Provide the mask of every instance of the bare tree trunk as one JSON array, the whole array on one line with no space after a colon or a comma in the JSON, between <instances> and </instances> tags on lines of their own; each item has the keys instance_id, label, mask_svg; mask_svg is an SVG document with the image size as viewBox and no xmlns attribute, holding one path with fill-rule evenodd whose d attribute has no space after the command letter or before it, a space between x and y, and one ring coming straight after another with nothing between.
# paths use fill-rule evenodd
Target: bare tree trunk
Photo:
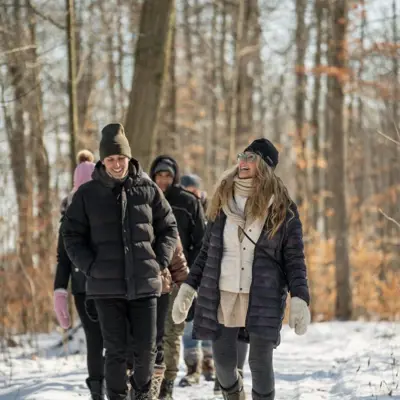
<instances>
[{"instance_id":1,"label":"bare tree trunk","mask_svg":"<svg viewBox=\"0 0 400 400\"><path fill-rule=\"evenodd\" d=\"M334 5L332 26L333 25L334 61L333 65L336 72L333 82L332 89L332 100L335 123L332 129L332 162L330 170L335 187L333 192L334 214L335 248L336 272L336 284L337 288L336 301L336 318L343 320L347 320L351 318L352 312L352 290L349 257L348 232L348 217L346 203L345 142L346 133L344 127L344 110L345 94L344 89L345 79L342 78L348 74L347 67L347 35L348 13L348 4L347 0L338 0Z\"/></svg>"},{"instance_id":2,"label":"bare tree trunk","mask_svg":"<svg viewBox=\"0 0 400 400\"><path fill-rule=\"evenodd\" d=\"M135 64L130 101L126 122L126 132L135 155L141 162L145 169L150 167L152 148L155 142L156 124L161 97L163 84L166 74L165 68L168 61L168 39L171 35L169 31L170 25L170 16L174 6L174 0L166 0L162 2L155 0L145 0L142 9L140 24L140 32L135 53Z\"/></svg>"},{"instance_id":3,"label":"bare tree trunk","mask_svg":"<svg viewBox=\"0 0 400 400\"><path fill-rule=\"evenodd\" d=\"M2 101L6 132L10 149L11 166L16 195L16 199L18 206L18 228L17 251L23 265L30 268L33 264L33 245L32 241L33 231L33 193L32 172L28 170L27 155L27 140L25 136L26 128L24 114L24 108L21 99L25 97L24 82L26 60L19 53L10 52L7 60L8 74L13 92L15 103L13 107L13 116L9 115L4 101ZM0 9L0 26L7 27L10 19L13 23L13 30L15 33L15 41L10 43L7 36L5 34L6 30L0 30L1 40L1 46L6 46L5 51L13 47L20 48L25 44L24 39L22 8L19 0L14 0L14 4L12 15Z\"/></svg>"},{"instance_id":4,"label":"bare tree trunk","mask_svg":"<svg viewBox=\"0 0 400 400\"><path fill-rule=\"evenodd\" d=\"M76 43L74 45L75 53L75 85L77 109L77 127L75 141L75 145L76 149L86 148L94 151L97 147L97 129L93 129L92 114L93 112L90 106L91 97L95 88L95 84L100 74L99 67L95 62L95 43L98 39L92 30L86 33L84 21L82 6L82 2L79 2L80 7L77 18L74 12L74 20L72 28L74 32L74 38ZM95 7L95 2L91 0L86 11L93 14L97 11ZM104 1L99 1L100 12ZM83 45L87 43L87 48Z\"/></svg>"},{"instance_id":5,"label":"bare tree trunk","mask_svg":"<svg viewBox=\"0 0 400 400\"><path fill-rule=\"evenodd\" d=\"M399 68L400 64L398 51L393 51L392 62L393 85L391 123L392 138L398 142L400 141L400 117L399 113L400 91L400 73ZM391 198L389 212L392 218L400 222L400 216L399 203L398 199L400 192L398 185L400 173L399 148L400 147L392 144L390 153L391 162L391 166L389 174L389 184L391 192L395 194L389 197ZM400 44L398 34L397 22L398 18L397 10L398 0L392 0L392 41L395 49L398 49ZM397 227L393 224L389 224L388 235L393 236L398 235ZM397 256L397 260L399 255L399 246L394 245Z\"/></svg>"},{"instance_id":6,"label":"bare tree trunk","mask_svg":"<svg viewBox=\"0 0 400 400\"><path fill-rule=\"evenodd\" d=\"M225 127L222 137L227 136L229 139L229 121L230 117L229 106L229 98L228 87L226 79L226 73L225 58L227 38L227 25L228 13L227 0L222 0L221 31L221 36L219 44L218 70L219 72L219 83L221 87L224 101L224 107ZM226 167L226 156L225 155L228 150L229 142L226 146L226 141L222 141L218 147L219 155L223 154L225 157L221 157L220 161L218 163L218 168L215 175L219 176Z\"/></svg>"},{"instance_id":7,"label":"bare tree trunk","mask_svg":"<svg viewBox=\"0 0 400 400\"><path fill-rule=\"evenodd\" d=\"M296 28L296 95L295 102L296 118L297 156L297 172L296 170L298 188L296 194L298 206L300 207L304 206L307 199L307 177L306 146L307 137L306 116L305 108L306 102L306 89L307 83L305 67L305 59L307 47L307 30L305 18L307 5L307 0L296 0L296 19L297 23Z\"/></svg>"},{"instance_id":8,"label":"bare tree trunk","mask_svg":"<svg viewBox=\"0 0 400 400\"><path fill-rule=\"evenodd\" d=\"M245 7L242 34L241 56L239 62L238 99L237 146L237 148L241 149L245 148L254 134L253 127L253 111L254 107L253 102L255 73L257 61L259 59L260 39L261 30L258 19L259 15L258 4L257 0L247 0Z\"/></svg>"},{"instance_id":9,"label":"bare tree trunk","mask_svg":"<svg viewBox=\"0 0 400 400\"><path fill-rule=\"evenodd\" d=\"M74 28L75 24L74 17L74 0L66 0L67 22L67 32L68 54L68 81L69 103L69 118L70 140L70 157L71 179L71 189L73 186L73 177L76 164L76 139L78 131L77 97L76 90L76 72L75 33Z\"/></svg>"},{"instance_id":10,"label":"bare tree trunk","mask_svg":"<svg viewBox=\"0 0 400 400\"><path fill-rule=\"evenodd\" d=\"M37 182L38 184L38 200L36 205L38 209L38 213L37 217L38 221L38 265L42 268L50 269L51 264L49 254L49 250L54 242L53 238L52 215L52 202L50 186L50 175L48 155L43 139L44 135L43 96L40 78L40 66L37 54L36 27L36 20L31 8L28 8L28 14L30 33L30 42L34 46L30 52L30 58L32 65L31 76L30 83L35 88L31 96L27 98L29 102L30 124L34 155L33 156Z\"/></svg>"},{"instance_id":11,"label":"bare tree trunk","mask_svg":"<svg viewBox=\"0 0 400 400\"><path fill-rule=\"evenodd\" d=\"M117 64L118 68L118 87L119 95L118 100L120 108L118 118L118 120L124 120L122 118L125 114L125 99L124 74L124 62L125 58L124 51L124 37L123 26L122 22L124 13L123 0L117 0L118 19L117 22L117 42L118 60Z\"/></svg>"},{"instance_id":12,"label":"bare tree trunk","mask_svg":"<svg viewBox=\"0 0 400 400\"><path fill-rule=\"evenodd\" d=\"M118 104L117 89L116 66L114 60L114 51L113 44L114 46L115 26L115 22L114 13L105 7L110 6L109 1L105 4L101 1L99 4L101 12L101 16L104 29L106 33L106 51L107 55L108 79L108 90L110 101L111 99L110 114L111 118L115 121L117 118L117 108Z\"/></svg>"},{"instance_id":13,"label":"bare tree trunk","mask_svg":"<svg viewBox=\"0 0 400 400\"><path fill-rule=\"evenodd\" d=\"M322 54L322 22L323 16L324 0L315 0L314 5L314 10L316 22L316 50L314 60L315 75L314 78L314 93L312 109L312 119L311 123L312 129L313 159L313 199L312 203L313 211L313 226L317 231L321 207L320 200L321 168L319 162L321 154L320 149L320 122L319 124L320 114L321 88L321 75L318 70L321 68Z\"/></svg>"},{"instance_id":14,"label":"bare tree trunk","mask_svg":"<svg viewBox=\"0 0 400 400\"><path fill-rule=\"evenodd\" d=\"M362 158L358 172L359 176L356 176L355 189L356 187L356 194L358 197L356 206L359 213L360 211L366 197L368 197L368 183L367 181L371 166L370 164L371 156L366 155L371 152L370 133L364 129L364 104L362 96L360 92L357 99L357 125L356 129L357 141L359 145L359 153ZM357 73L357 77L359 89L361 91L361 84L363 79L364 65L365 38L366 22L366 17L365 2L362 0L362 7L363 7L361 27L360 44L360 54L359 67ZM362 216L360 219L359 230L363 231L363 227L365 227L365 222L364 225Z\"/></svg>"},{"instance_id":15,"label":"bare tree trunk","mask_svg":"<svg viewBox=\"0 0 400 400\"><path fill-rule=\"evenodd\" d=\"M333 211L332 198L332 174L330 174L331 156L333 129L334 114L333 109L333 97L332 99L334 76L328 72L326 80L326 90L324 116L324 158L328 166L328 168L323 169L323 186L324 194L323 198L324 222L324 235L325 239L331 238L332 224L332 215ZM335 49L333 43L333 18L331 8L328 1L325 11L326 11L326 33L325 31L326 55L328 68L332 67L334 63L334 53Z\"/></svg>"},{"instance_id":16,"label":"bare tree trunk","mask_svg":"<svg viewBox=\"0 0 400 400\"><path fill-rule=\"evenodd\" d=\"M170 22L171 26L170 28L171 40L169 40L169 48L168 53L169 57L168 68L168 74L164 83L158 128L157 136L158 138L158 153L165 154L169 154L177 159L178 163L182 159L180 138L177 133L176 118L176 79L175 74L176 54L175 50L176 28L176 24L175 17L171 15Z\"/></svg>"},{"instance_id":17,"label":"bare tree trunk","mask_svg":"<svg viewBox=\"0 0 400 400\"><path fill-rule=\"evenodd\" d=\"M234 55L235 63L233 69L233 73L231 89L231 95L232 97L230 110L229 133L229 149L228 166L235 161L237 147L236 140L238 128L238 123L240 108L239 110L240 82L240 66L242 57L244 26L245 20L246 0L238 0L238 10L236 24L236 35L234 49Z\"/></svg>"},{"instance_id":18,"label":"bare tree trunk","mask_svg":"<svg viewBox=\"0 0 400 400\"><path fill-rule=\"evenodd\" d=\"M219 6L215 1L213 4L213 11L211 27L210 50L210 84L211 88L209 96L210 96L210 112L211 118L210 141L208 144L209 148L205 151L207 152L206 161L210 163L210 166L207 171L205 183L207 188L211 188L212 182L216 181L217 177L218 149L218 128L217 124L218 112L217 83L217 39L216 41L217 33L217 24Z\"/></svg>"}]
</instances>

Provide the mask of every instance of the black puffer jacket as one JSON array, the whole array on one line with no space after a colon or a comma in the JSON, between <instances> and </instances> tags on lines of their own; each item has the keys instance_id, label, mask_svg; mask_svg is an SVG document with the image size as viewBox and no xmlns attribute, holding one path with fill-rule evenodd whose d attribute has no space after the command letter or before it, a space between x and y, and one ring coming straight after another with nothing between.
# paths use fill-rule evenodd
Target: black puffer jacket
<instances>
[{"instance_id":1,"label":"black puffer jacket","mask_svg":"<svg viewBox=\"0 0 400 400\"><path fill-rule=\"evenodd\" d=\"M65 213L71 201L73 193L71 192L69 196L66 197L62 200L60 209L61 211L61 219L60 223L57 247L57 263L54 281L54 290L61 289L68 289L69 282L71 279L71 291L73 295L85 294L86 290L86 277L79 269L72 264L65 249L64 242L62 235L62 223L64 219Z\"/></svg>"},{"instance_id":2,"label":"black puffer jacket","mask_svg":"<svg viewBox=\"0 0 400 400\"><path fill-rule=\"evenodd\" d=\"M93 180L81 186L75 194L66 214L62 227L62 231L66 250L71 260L87 277L86 293L88 297L124 298L132 300L161 294L161 271L170 264L173 252L176 246L177 236L176 220L168 203L160 190L151 180L144 176L138 162L132 158L130 162L128 177L122 182L112 179L106 172L102 163L98 162L92 175Z\"/></svg>"},{"instance_id":3,"label":"black puffer jacket","mask_svg":"<svg viewBox=\"0 0 400 400\"><path fill-rule=\"evenodd\" d=\"M277 346L280 341L280 332L284 315L288 289L292 297L299 297L309 303L309 294L303 248L302 227L296 207L292 205L292 212L288 212L286 220L272 239L268 239L268 235L265 231L261 234L254 252L254 256L249 304L245 328L248 332L260 335L274 342ZM197 339L208 339L215 340L219 335L219 327L217 315L220 300L219 283L221 263L223 252L223 234L226 221L226 216L222 211L214 222L209 222L201 251L192 268L186 283L198 291L197 303L194 320L193 337Z\"/></svg>"},{"instance_id":4,"label":"black puffer jacket","mask_svg":"<svg viewBox=\"0 0 400 400\"><path fill-rule=\"evenodd\" d=\"M203 208L200 201L196 196L179 185L180 179L179 168L176 161L171 157L163 155L156 158L153 162L150 169L150 177L155 182L155 169L158 163L166 159L171 161L175 170L175 174L173 183L164 194L170 205L176 218L179 233L184 251L189 267L193 264L200 250L202 244L202 240L205 232L205 217Z\"/></svg>"},{"instance_id":5,"label":"black puffer jacket","mask_svg":"<svg viewBox=\"0 0 400 400\"><path fill-rule=\"evenodd\" d=\"M54 281L54 290L61 289L67 290L71 278L71 291L73 295L85 294L86 290L85 288L86 282L86 278L84 274L76 267L72 264L65 249L64 242L62 235L62 222L61 220L59 231L58 241L57 248L57 264L55 276Z\"/></svg>"}]
</instances>

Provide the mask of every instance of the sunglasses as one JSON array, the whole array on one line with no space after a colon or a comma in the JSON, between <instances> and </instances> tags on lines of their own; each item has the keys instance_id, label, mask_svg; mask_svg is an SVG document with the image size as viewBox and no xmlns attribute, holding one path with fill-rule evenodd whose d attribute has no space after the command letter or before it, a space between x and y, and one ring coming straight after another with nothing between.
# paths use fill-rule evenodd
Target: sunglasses
<instances>
[{"instance_id":1,"label":"sunglasses","mask_svg":"<svg viewBox=\"0 0 400 400\"><path fill-rule=\"evenodd\" d=\"M257 155L254 153L248 152L250 153L239 153L237 156L237 162L241 162L241 161L253 163L254 161L255 163L257 159Z\"/></svg>"}]
</instances>

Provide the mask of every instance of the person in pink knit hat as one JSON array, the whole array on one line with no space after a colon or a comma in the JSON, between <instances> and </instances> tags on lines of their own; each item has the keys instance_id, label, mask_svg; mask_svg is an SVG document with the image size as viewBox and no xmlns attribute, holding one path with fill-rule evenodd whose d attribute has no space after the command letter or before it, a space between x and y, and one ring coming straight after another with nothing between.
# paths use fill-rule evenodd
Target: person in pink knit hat
<instances>
[{"instance_id":1,"label":"person in pink knit hat","mask_svg":"<svg viewBox=\"0 0 400 400\"><path fill-rule=\"evenodd\" d=\"M91 393L92 400L104 400L104 394L103 384L104 376L103 338L97 316L97 312L93 300L86 299L86 278L84 274L72 264L65 250L64 243L61 235L59 234L57 250L57 264L54 282L54 307L58 322L63 329L67 329L71 326L70 316L68 308L68 285L71 280L71 290L74 297L75 306L79 316L86 336L88 377L86 383ZM72 197L79 187L92 179L92 174L95 166L93 154L87 150L81 150L77 156L77 166L74 173L74 183L73 188L66 198L62 200L61 209L62 217L60 227L61 228L64 215L72 200Z\"/></svg>"}]
</instances>

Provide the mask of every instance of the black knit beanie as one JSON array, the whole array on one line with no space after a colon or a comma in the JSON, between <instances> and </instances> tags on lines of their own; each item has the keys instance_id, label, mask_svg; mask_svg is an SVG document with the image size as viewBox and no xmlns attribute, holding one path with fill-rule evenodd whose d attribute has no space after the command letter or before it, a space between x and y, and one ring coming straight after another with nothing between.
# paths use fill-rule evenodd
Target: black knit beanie
<instances>
[{"instance_id":1,"label":"black knit beanie","mask_svg":"<svg viewBox=\"0 0 400 400\"><path fill-rule=\"evenodd\" d=\"M275 146L267 139L261 138L253 141L244 151L247 152L252 152L258 154L271 168L275 169L278 163L279 159L279 153Z\"/></svg>"},{"instance_id":2,"label":"black knit beanie","mask_svg":"<svg viewBox=\"0 0 400 400\"><path fill-rule=\"evenodd\" d=\"M170 173L172 177L175 177L176 173L174 164L173 163L170 159L166 158L162 158L155 167L154 170L154 174L157 174L161 172L166 172Z\"/></svg>"},{"instance_id":3,"label":"black knit beanie","mask_svg":"<svg viewBox=\"0 0 400 400\"><path fill-rule=\"evenodd\" d=\"M105 126L102 130L102 137L100 142L100 146L99 150L100 154L100 159L103 160L108 156L117 155L123 155L129 158L132 157L131 153L131 149L122 124L117 123L113 123Z\"/></svg>"}]
</instances>

